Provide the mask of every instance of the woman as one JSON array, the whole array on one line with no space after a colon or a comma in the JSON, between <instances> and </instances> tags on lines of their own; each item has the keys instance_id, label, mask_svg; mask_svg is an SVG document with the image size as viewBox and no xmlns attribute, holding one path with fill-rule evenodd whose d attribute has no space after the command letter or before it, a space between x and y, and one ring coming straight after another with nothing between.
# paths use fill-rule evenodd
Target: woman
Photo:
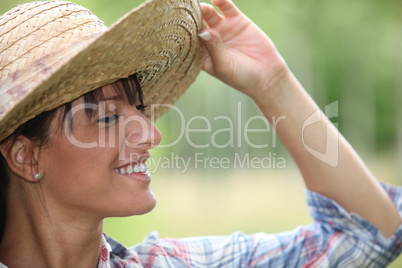
<instances>
[{"instance_id":1,"label":"woman","mask_svg":"<svg viewBox=\"0 0 402 268\"><path fill-rule=\"evenodd\" d=\"M150 188L150 178L144 163L149 156L149 150L159 144L161 135L148 118L160 116L165 103L173 103L199 72L203 53L196 36L201 28L199 7L195 1L181 0L167 1L153 0L127 16L108 31L87 10L61 1L36 3L28 8L20 7L3 16L0 25L8 25L7 30L1 29L2 56L7 62L1 64L1 159L2 235L0 247L0 267L92 267L366 267L383 267L399 255L402 243L401 219L398 210L402 210L401 188L379 185L353 150L326 118L320 116L319 109L293 75L269 38L228 0L213 0L222 16L211 5L201 4L203 19L207 26L198 34L205 47L204 70L252 98L268 120L282 116L287 117L275 130L299 166L308 190L308 200L315 223L287 233L274 235L260 234L249 236L238 233L228 237L211 237L177 240L161 240L153 232L140 245L127 249L102 233L102 222L105 217L145 214L154 208L155 198ZM11 56L10 48L36 38L31 33L40 31L28 24L43 18L38 27L48 27L58 32L29 48L15 48L19 59L51 41L57 48L48 53L44 45L40 56L25 65ZM325 148L326 137L335 137L338 145L337 153L324 160L306 151L303 141L313 148ZM314 114L318 115L308 132L302 133L303 125ZM81 21L73 27L69 24L73 15ZM19 27L29 31L22 34L12 31ZM21 19L28 11L35 14ZM63 22L55 28L55 20ZM63 32L61 24L69 25ZM80 35L75 29L86 32ZM17 36L14 41L7 40Z\"/></svg>"}]
</instances>

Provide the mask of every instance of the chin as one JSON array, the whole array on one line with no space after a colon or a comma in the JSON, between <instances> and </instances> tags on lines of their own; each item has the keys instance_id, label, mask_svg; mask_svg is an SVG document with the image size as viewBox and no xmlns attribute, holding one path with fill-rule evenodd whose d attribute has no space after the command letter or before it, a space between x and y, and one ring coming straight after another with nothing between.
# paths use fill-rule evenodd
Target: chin
<instances>
[{"instance_id":1,"label":"chin","mask_svg":"<svg viewBox=\"0 0 402 268\"><path fill-rule=\"evenodd\" d=\"M148 213L152 211L156 206L156 200L152 203L154 204L149 204L149 206L145 207L144 206L142 211L139 211L133 215L143 215Z\"/></svg>"},{"instance_id":2,"label":"chin","mask_svg":"<svg viewBox=\"0 0 402 268\"><path fill-rule=\"evenodd\" d=\"M124 195L120 195L116 202L110 203L105 211L105 207L101 208L103 211L102 216L103 218L114 217L126 217L138 215L142 215L151 212L155 208L156 204L156 198L152 190L148 189L146 192L142 192L134 194L132 193Z\"/></svg>"},{"instance_id":3,"label":"chin","mask_svg":"<svg viewBox=\"0 0 402 268\"><path fill-rule=\"evenodd\" d=\"M150 212L155 208L156 204L156 200L155 196L152 191L145 197L141 198L139 202L137 201L130 205L125 212L121 212L125 215L119 215L116 217L124 217L138 215L142 215L146 214Z\"/></svg>"}]
</instances>

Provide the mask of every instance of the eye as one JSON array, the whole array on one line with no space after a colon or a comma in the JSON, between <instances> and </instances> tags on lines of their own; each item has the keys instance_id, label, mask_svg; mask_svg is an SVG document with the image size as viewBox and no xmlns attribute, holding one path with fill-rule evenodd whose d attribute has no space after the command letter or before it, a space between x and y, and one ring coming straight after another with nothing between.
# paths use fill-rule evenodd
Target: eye
<instances>
[{"instance_id":1,"label":"eye","mask_svg":"<svg viewBox=\"0 0 402 268\"><path fill-rule=\"evenodd\" d=\"M137 105L136 108L138 111L143 111L147 106L148 105L139 104L141 105Z\"/></svg>"},{"instance_id":2,"label":"eye","mask_svg":"<svg viewBox=\"0 0 402 268\"><path fill-rule=\"evenodd\" d=\"M120 115L116 114L111 116L102 117L97 120L98 123L109 124L114 122L120 117L118 116Z\"/></svg>"}]
</instances>

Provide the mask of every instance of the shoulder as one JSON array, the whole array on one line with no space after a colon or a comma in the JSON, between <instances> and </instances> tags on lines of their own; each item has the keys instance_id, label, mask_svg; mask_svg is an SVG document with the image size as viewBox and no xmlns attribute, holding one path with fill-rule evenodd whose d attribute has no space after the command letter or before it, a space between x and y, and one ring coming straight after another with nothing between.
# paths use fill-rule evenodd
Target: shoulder
<instances>
[{"instance_id":1,"label":"shoulder","mask_svg":"<svg viewBox=\"0 0 402 268\"><path fill-rule=\"evenodd\" d=\"M117 267L138 264L145 267L194 267L195 263L207 267L227 267L227 265L235 267L243 267L251 263L257 264L266 261L266 254L281 246L276 235L258 234L248 235L238 232L228 236L217 236L197 237L180 239L168 238L160 239L157 232L152 232L139 244L129 248L125 247L115 240L106 236L106 240L109 244L111 248L110 257L111 267ZM270 257L274 256L269 254Z\"/></svg>"},{"instance_id":2,"label":"shoulder","mask_svg":"<svg viewBox=\"0 0 402 268\"><path fill-rule=\"evenodd\" d=\"M151 232L141 243L132 247L126 247L109 236L105 235L105 239L110 246L110 259L111 267L129 267L132 265L138 264L145 267L179 267L186 263L185 259L181 258L181 251L177 249L176 240L160 240L157 232Z\"/></svg>"}]
</instances>

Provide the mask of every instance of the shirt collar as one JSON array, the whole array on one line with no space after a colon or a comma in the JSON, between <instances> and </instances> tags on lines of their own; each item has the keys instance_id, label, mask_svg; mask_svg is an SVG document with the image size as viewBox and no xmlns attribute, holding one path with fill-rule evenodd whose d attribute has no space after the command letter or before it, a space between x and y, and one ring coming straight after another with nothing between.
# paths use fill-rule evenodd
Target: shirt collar
<instances>
[{"instance_id":1,"label":"shirt collar","mask_svg":"<svg viewBox=\"0 0 402 268\"><path fill-rule=\"evenodd\" d=\"M108 242L107 242L105 237L106 236L102 235L101 247L100 250L99 259L98 268L110 268L110 252L112 252L112 249Z\"/></svg>"}]
</instances>

